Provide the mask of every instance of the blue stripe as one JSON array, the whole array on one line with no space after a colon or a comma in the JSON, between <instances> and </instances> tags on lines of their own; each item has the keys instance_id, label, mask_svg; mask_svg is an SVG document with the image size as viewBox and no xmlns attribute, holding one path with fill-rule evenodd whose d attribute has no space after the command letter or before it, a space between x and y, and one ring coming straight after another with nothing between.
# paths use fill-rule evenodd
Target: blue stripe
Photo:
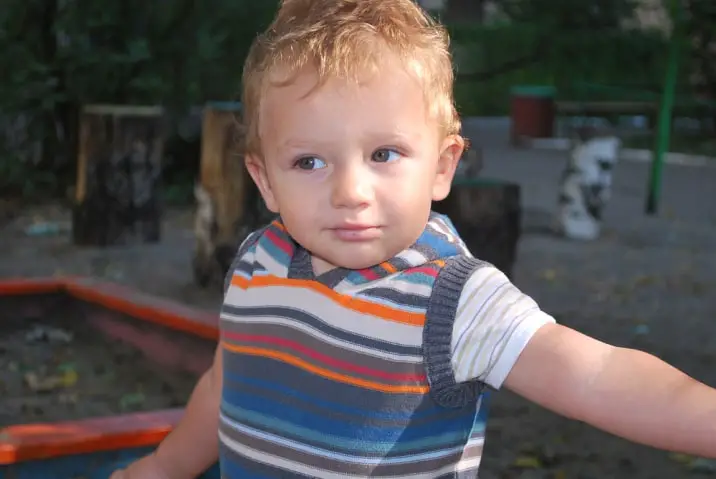
<instances>
[{"instance_id":1,"label":"blue stripe","mask_svg":"<svg viewBox=\"0 0 716 479\"><path fill-rule=\"evenodd\" d=\"M364 390L346 385L348 389L344 402L327 401L325 392L333 390L338 386L335 382L293 369L289 371L290 366L278 367L267 367L249 356L240 356L233 353L225 353L224 378L224 398L233 403L235 391L240 391L243 384L266 390L268 395L290 396L302 401L311 403L331 411L364 417L375 420L409 421L410 419L429 420L435 417L442 417L448 412L453 412L457 415L462 414L461 410L447 410L430 401L426 401L422 395L401 395L402 404L395 404L395 409L386 409L386 396L383 392ZM260 377L255 377L233 373L233 361L243 365L242 372L250 371ZM279 372L287 375L285 381L279 382L262 378L276 377ZM475 408L465 408L469 416ZM308 395L305 391L315 391L317 395Z\"/></svg>"},{"instance_id":2,"label":"blue stripe","mask_svg":"<svg viewBox=\"0 0 716 479\"><path fill-rule=\"evenodd\" d=\"M257 248L261 248L277 262L283 266L288 267L291 260L291 256L285 252L264 233L257 243ZM272 228L272 232L279 238L286 239L285 233L279 230Z\"/></svg>"},{"instance_id":3,"label":"blue stripe","mask_svg":"<svg viewBox=\"0 0 716 479\"><path fill-rule=\"evenodd\" d=\"M412 284L423 285L432 287L434 284L436 278L421 271L409 271L402 272L397 279L402 282L406 282Z\"/></svg>"},{"instance_id":4,"label":"blue stripe","mask_svg":"<svg viewBox=\"0 0 716 479\"><path fill-rule=\"evenodd\" d=\"M454 256L461 253L456 245L447 241L445 238L438 234L427 231L417 240L417 245L425 247L426 246L435 251L434 257L443 258Z\"/></svg>"},{"instance_id":5,"label":"blue stripe","mask_svg":"<svg viewBox=\"0 0 716 479\"><path fill-rule=\"evenodd\" d=\"M247 280L250 280L252 276L253 271L245 271L238 268L237 268L233 270L232 277L240 276L241 277Z\"/></svg>"},{"instance_id":6,"label":"blue stripe","mask_svg":"<svg viewBox=\"0 0 716 479\"><path fill-rule=\"evenodd\" d=\"M250 423L262 429L285 432L295 437L307 439L327 445L333 443L352 450L362 451L367 442L373 443L367 450L376 452L387 453L398 448L403 452L424 448L430 445L442 447L459 443L469 437L474 423L475 411L470 415L432 422L427 421L416 424L406 423L405 427L384 425L380 427L334 419L328 414L323 415L264 397L229 389L224 394L222 407L229 416L241 423ZM327 438L326 442L320 441L321 436Z\"/></svg>"}]
</instances>

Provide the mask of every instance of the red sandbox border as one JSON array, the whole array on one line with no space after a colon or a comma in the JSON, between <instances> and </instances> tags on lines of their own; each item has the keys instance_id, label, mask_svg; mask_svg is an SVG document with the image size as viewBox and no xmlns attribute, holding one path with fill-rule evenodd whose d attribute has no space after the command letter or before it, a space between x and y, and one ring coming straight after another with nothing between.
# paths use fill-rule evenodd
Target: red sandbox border
<instances>
[{"instance_id":1,"label":"red sandbox border","mask_svg":"<svg viewBox=\"0 0 716 479\"><path fill-rule=\"evenodd\" d=\"M0 430L0 467L26 461L44 459L61 456L156 445L171 431L183 414L183 409L169 409L148 412L127 414L63 422L15 425ZM94 303L139 319L208 339L218 339L218 314L194 309L179 303L149 295L121 286L88 278L58 278L8 279L0 280L0 296L52 293L65 293L85 302Z\"/></svg>"}]
</instances>

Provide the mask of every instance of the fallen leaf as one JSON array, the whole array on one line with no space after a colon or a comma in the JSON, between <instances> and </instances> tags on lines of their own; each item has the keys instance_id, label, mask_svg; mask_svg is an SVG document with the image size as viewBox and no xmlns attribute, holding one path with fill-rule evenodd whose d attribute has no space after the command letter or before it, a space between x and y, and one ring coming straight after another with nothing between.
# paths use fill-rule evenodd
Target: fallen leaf
<instances>
[{"instance_id":1,"label":"fallen leaf","mask_svg":"<svg viewBox=\"0 0 716 479\"><path fill-rule=\"evenodd\" d=\"M694 457L692 456L680 453L671 453L673 454L669 454L669 458L673 461L683 464L687 464L691 463L694 459Z\"/></svg>"},{"instance_id":2,"label":"fallen leaf","mask_svg":"<svg viewBox=\"0 0 716 479\"><path fill-rule=\"evenodd\" d=\"M633 288L650 286L656 284L659 280L657 277L649 275L638 275L632 280L632 284Z\"/></svg>"},{"instance_id":3,"label":"fallen leaf","mask_svg":"<svg viewBox=\"0 0 716 479\"><path fill-rule=\"evenodd\" d=\"M62 385L66 388L70 387L76 384L79 378L78 373L73 369L68 369L63 372L62 377Z\"/></svg>"},{"instance_id":4,"label":"fallen leaf","mask_svg":"<svg viewBox=\"0 0 716 479\"><path fill-rule=\"evenodd\" d=\"M59 375L42 376L36 372L32 371L25 374L24 377L25 382L30 389L35 392L47 392L59 389L68 388L76 384L78 377L76 371L69 369Z\"/></svg>"},{"instance_id":5,"label":"fallen leaf","mask_svg":"<svg viewBox=\"0 0 716 479\"><path fill-rule=\"evenodd\" d=\"M526 469L538 469L543 467L541 462L539 458L535 456L530 456L524 455L522 456L518 456L513 463L513 466L516 467Z\"/></svg>"},{"instance_id":6,"label":"fallen leaf","mask_svg":"<svg viewBox=\"0 0 716 479\"><path fill-rule=\"evenodd\" d=\"M544 279L548 281L555 281L557 277L557 272L553 269L546 269L541 273L541 277Z\"/></svg>"},{"instance_id":7,"label":"fallen leaf","mask_svg":"<svg viewBox=\"0 0 716 479\"><path fill-rule=\"evenodd\" d=\"M120 399L119 404L121 409L125 410L134 408L143 404L146 398L143 393L139 392L137 393L131 393L123 395Z\"/></svg>"}]
</instances>

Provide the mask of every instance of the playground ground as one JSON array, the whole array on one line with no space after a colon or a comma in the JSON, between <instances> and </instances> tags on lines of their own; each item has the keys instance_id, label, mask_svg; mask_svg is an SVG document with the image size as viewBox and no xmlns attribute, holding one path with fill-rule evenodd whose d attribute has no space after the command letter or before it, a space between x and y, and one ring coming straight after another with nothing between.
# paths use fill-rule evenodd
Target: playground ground
<instances>
[{"instance_id":1,"label":"playground ground","mask_svg":"<svg viewBox=\"0 0 716 479\"><path fill-rule=\"evenodd\" d=\"M716 168L666 165L661 210L657 217L646 217L643 210L649 165L637 162L620 162L614 174L614 195L606 211L604 236L592 243L573 242L550 235L548 227L556 200L555 189L564 160L563 152L516 150L507 145L507 129L502 121L476 120L466 122L465 132L485 153L484 175L517 182L522 186L524 229L514 274L515 283L564 324L611 343L641 348L657 355L704 382L716 386L716 294L716 253ZM488 429L482 479L509 478L592 478L675 479L716 472L711 463L630 444L575 422L562 419L505 391L496 394ZM27 236L24 228L36 220L69 222L68 212L49 206L25 211L20 217L0 228L0 277L39 276L58 274L89 275L115 281L204 308L218 310L220 299L218 292L198 290L192 283L190 261L193 245L191 227L192 211L168 211L161 244L122 248L78 250L70 245L67 233Z\"/></svg>"}]
</instances>

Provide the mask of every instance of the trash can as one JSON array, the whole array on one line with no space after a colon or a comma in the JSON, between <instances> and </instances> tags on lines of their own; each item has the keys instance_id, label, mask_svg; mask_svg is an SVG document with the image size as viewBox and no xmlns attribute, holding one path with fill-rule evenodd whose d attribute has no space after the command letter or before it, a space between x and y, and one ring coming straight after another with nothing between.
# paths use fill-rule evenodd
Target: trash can
<instances>
[{"instance_id":1,"label":"trash can","mask_svg":"<svg viewBox=\"0 0 716 479\"><path fill-rule=\"evenodd\" d=\"M511 143L516 146L524 145L525 141L535 138L552 138L554 133L556 88L550 86L528 85L520 85L512 88L510 93L511 99Z\"/></svg>"}]
</instances>

